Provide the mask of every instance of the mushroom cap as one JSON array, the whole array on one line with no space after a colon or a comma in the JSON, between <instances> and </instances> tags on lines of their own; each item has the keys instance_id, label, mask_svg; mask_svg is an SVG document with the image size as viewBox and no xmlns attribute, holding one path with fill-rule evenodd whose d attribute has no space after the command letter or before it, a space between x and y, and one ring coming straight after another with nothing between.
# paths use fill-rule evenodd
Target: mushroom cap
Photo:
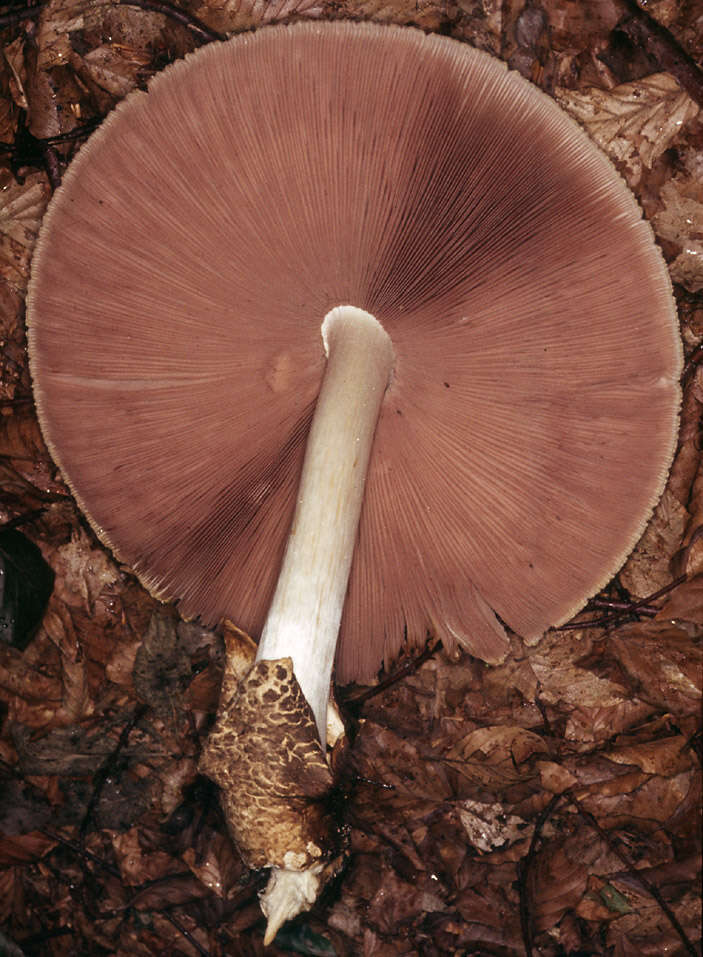
<instances>
[{"instance_id":1,"label":"mushroom cap","mask_svg":"<svg viewBox=\"0 0 703 957\"><path fill-rule=\"evenodd\" d=\"M411 29L339 22L272 27L209 46L169 68L119 106L81 150L50 206L35 257L28 301L30 358L39 416L49 447L98 534L156 595L210 624L226 616L258 635L273 591L294 507L304 445L325 364L319 324L333 306L349 303L375 314L392 338L397 361L378 424L336 661L338 681L367 680L408 641L423 643L428 628L491 659L497 650L473 645L471 622L489 609L527 639L571 617L618 569L641 532L664 485L677 432L681 350L668 273L637 204L606 158L549 98L497 60L458 42Z\"/></svg>"}]
</instances>

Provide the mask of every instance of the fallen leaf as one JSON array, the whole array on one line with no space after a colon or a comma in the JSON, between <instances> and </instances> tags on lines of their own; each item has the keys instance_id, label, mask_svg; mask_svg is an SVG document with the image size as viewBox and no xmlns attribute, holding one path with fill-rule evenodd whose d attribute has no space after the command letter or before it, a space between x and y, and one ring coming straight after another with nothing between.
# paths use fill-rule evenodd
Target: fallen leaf
<instances>
[{"instance_id":1,"label":"fallen leaf","mask_svg":"<svg viewBox=\"0 0 703 957\"><path fill-rule=\"evenodd\" d=\"M558 841L552 841L538 852L528 873L527 888L532 913L539 931L556 925L566 911L576 906L585 892L588 884L589 868L603 852L604 844L589 829L583 828L575 834Z\"/></svg>"},{"instance_id":2,"label":"fallen leaf","mask_svg":"<svg viewBox=\"0 0 703 957\"><path fill-rule=\"evenodd\" d=\"M691 768L693 760L693 755L686 739L680 735L630 746L623 745L608 751L607 756L610 761L622 764L635 765L648 774L656 774L666 776L671 776Z\"/></svg>"},{"instance_id":3,"label":"fallen leaf","mask_svg":"<svg viewBox=\"0 0 703 957\"><path fill-rule=\"evenodd\" d=\"M683 172L675 176L662 186L659 198L664 207L652 217L652 224L658 237L673 245L678 252L670 267L671 279L694 293L703 290L703 152L690 148L682 156Z\"/></svg>"},{"instance_id":4,"label":"fallen leaf","mask_svg":"<svg viewBox=\"0 0 703 957\"><path fill-rule=\"evenodd\" d=\"M650 521L619 575L620 582L634 598L642 598L654 593L668 584L672 580L671 562L680 547L682 537L690 515L668 487L658 503Z\"/></svg>"},{"instance_id":5,"label":"fallen leaf","mask_svg":"<svg viewBox=\"0 0 703 957\"><path fill-rule=\"evenodd\" d=\"M686 631L666 623L653 622L629 625L609 637L609 645L635 687L639 697L658 707L676 714L699 714L701 700L701 682L703 675L703 654L700 646L694 642Z\"/></svg>"},{"instance_id":6,"label":"fallen leaf","mask_svg":"<svg viewBox=\"0 0 703 957\"><path fill-rule=\"evenodd\" d=\"M636 187L642 177L643 167L651 169L656 159L671 146L685 125L698 115L699 107L669 74L657 73L630 83L624 83L610 90L591 88L582 92L560 88L554 91L555 98L571 115L583 125L592 138L619 167L631 188Z\"/></svg>"},{"instance_id":7,"label":"fallen leaf","mask_svg":"<svg viewBox=\"0 0 703 957\"><path fill-rule=\"evenodd\" d=\"M624 687L611 679L599 677L591 671L576 664L587 655L591 647L591 639L584 637L580 639L573 631L567 641L563 634L557 631L547 632L539 644L529 651L529 660L533 671L540 683L540 700L552 704L561 703L580 708L594 707L601 708L611 707L620 703L625 695Z\"/></svg>"},{"instance_id":8,"label":"fallen leaf","mask_svg":"<svg viewBox=\"0 0 703 957\"><path fill-rule=\"evenodd\" d=\"M82 528L76 528L69 543L60 546L50 557L50 563L55 572L57 580L56 596L70 606L79 607L87 604L89 611L94 611L97 600L104 591L114 585L121 577L117 566L104 549L96 545L95 541Z\"/></svg>"},{"instance_id":9,"label":"fallen leaf","mask_svg":"<svg viewBox=\"0 0 703 957\"><path fill-rule=\"evenodd\" d=\"M524 839L527 822L515 815L506 814L502 805L495 803L489 804L466 799L458 804L458 814L461 822L466 831L470 844L480 852L488 852Z\"/></svg>"},{"instance_id":10,"label":"fallen leaf","mask_svg":"<svg viewBox=\"0 0 703 957\"><path fill-rule=\"evenodd\" d=\"M22 109L28 109L28 103L25 92L26 71L24 57L24 48L25 40L24 36L19 36L12 43L7 45L3 51L4 57L11 71L10 90L14 103Z\"/></svg>"},{"instance_id":11,"label":"fallen leaf","mask_svg":"<svg viewBox=\"0 0 703 957\"><path fill-rule=\"evenodd\" d=\"M8 283L12 288L23 292L27 284L30 260L49 197L49 191L46 175L38 172L29 174L22 184L15 181L6 169L0 172L0 280Z\"/></svg>"},{"instance_id":12,"label":"fallen leaf","mask_svg":"<svg viewBox=\"0 0 703 957\"><path fill-rule=\"evenodd\" d=\"M167 853L160 850L144 851L140 843L140 828L132 828L124 833L112 834L112 842L117 863L120 869L123 881L128 885L138 885L146 882L162 879L181 870L178 862Z\"/></svg>"}]
</instances>

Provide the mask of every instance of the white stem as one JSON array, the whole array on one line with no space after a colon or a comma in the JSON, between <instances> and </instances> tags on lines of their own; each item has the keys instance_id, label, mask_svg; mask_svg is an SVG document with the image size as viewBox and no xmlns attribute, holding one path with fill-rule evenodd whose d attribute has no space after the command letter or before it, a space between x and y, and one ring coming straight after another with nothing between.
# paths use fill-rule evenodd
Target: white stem
<instances>
[{"instance_id":1,"label":"white stem","mask_svg":"<svg viewBox=\"0 0 703 957\"><path fill-rule=\"evenodd\" d=\"M327 365L307 443L297 503L280 575L258 648L257 661L292 657L295 675L314 715L324 750L326 734L326 714L335 649L356 538L370 453L381 403L393 369L394 355L390 338L375 317L353 306L339 306L329 312L321 325Z\"/></svg>"}]
</instances>

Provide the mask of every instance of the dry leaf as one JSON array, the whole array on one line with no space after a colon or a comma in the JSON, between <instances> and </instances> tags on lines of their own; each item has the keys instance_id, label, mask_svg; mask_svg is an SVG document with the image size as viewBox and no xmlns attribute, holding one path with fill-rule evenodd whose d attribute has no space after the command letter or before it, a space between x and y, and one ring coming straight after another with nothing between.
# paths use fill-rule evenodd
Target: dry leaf
<instances>
[{"instance_id":1,"label":"dry leaf","mask_svg":"<svg viewBox=\"0 0 703 957\"><path fill-rule=\"evenodd\" d=\"M514 843L525 838L525 832L528 826L526 821L516 815L506 814L504 807L498 803L489 804L466 799L458 804L458 814L461 822L466 831L470 844L480 852L487 853L497 848Z\"/></svg>"},{"instance_id":2,"label":"dry leaf","mask_svg":"<svg viewBox=\"0 0 703 957\"><path fill-rule=\"evenodd\" d=\"M35 41L38 52L37 69L42 72L55 67L66 66L71 57L72 51L70 34L79 32L89 26L97 26L101 13L99 4L87 4L80 0L52 0L43 7L39 20Z\"/></svg>"},{"instance_id":3,"label":"dry leaf","mask_svg":"<svg viewBox=\"0 0 703 957\"><path fill-rule=\"evenodd\" d=\"M527 885L531 908L538 929L545 929L556 925L566 911L576 906L586 890L588 882L589 868L603 852L603 844L591 831L584 828L577 833L559 842L552 841L538 853L529 872Z\"/></svg>"},{"instance_id":4,"label":"dry leaf","mask_svg":"<svg viewBox=\"0 0 703 957\"><path fill-rule=\"evenodd\" d=\"M180 869L177 862L168 853L161 851L152 851L146 854L140 844L140 828L133 828L123 834L112 834L112 842L117 862L121 872L123 881L129 885L137 885L149 880L163 879L167 874L175 872Z\"/></svg>"},{"instance_id":5,"label":"dry leaf","mask_svg":"<svg viewBox=\"0 0 703 957\"><path fill-rule=\"evenodd\" d=\"M56 724L72 724L93 713L94 707L88 688L85 657L68 607L53 595L43 621L42 628L60 651L62 668L63 699L61 707L54 719Z\"/></svg>"},{"instance_id":6,"label":"dry leaf","mask_svg":"<svg viewBox=\"0 0 703 957\"><path fill-rule=\"evenodd\" d=\"M241 866L231 843L225 835L220 835L218 839L212 841L205 854L199 855L193 847L189 847L182 856L184 861L201 883L219 898L225 898L230 896L235 884L235 879L241 874Z\"/></svg>"},{"instance_id":7,"label":"dry leaf","mask_svg":"<svg viewBox=\"0 0 703 957\"><path fill-rule=\"evenodd\" d=\"M212 29L222 32L237 32L271 23L284 21L294 16L318 18L322 15L326 0L203 0L193 8L194 15L203 21Z\"/></svg>"},{"instance_id":8,"label":"dry leaf","mask_svg":"<svg viewBox=\"0 0 703 957\"><path fill-rule=\"evenodd\" d=\"M81 58L87 76L97 85L115 97L122 98L135 88L140 73L150 61L150 56L138 54L123 47L117 48L110 44L104 44L90 51ZM77 58L73 58L72 62L76 63Z\"/></svg>"},{"instance_id":9,"label":"dry leaf","mask_svg":"<svg viewBox=\"0 0 703 957\"><path fill-rule=\"evenodd\" d=\"M657 616L657 620L671 622L690 622L703 626L703 575L698 575L697 577L678 586L669 596L661 611Z\"/></svg>"},{"instance_id":10,"label":"dry leaf","mask_svg":"<svg viewBox=\"0 0 703 957\"><path fill-rule=\"evenodd\" d=\"M22 109L28 109L28 103L25 92L26 71L24 57L24 48L25 40L24 36L19 36L10 44L5 47L3 51L5 60L11 70L10 91L14 102Z\"/></svg>"},{"instance_id":11,"label":"dry leaf","mask_svg":"<svg viewBox=\"0 0 703 957\"><path fill-rule=\"evenodd\" d=\"M631 83L622 84L611 90L592 88L582 92L562 88L555 90L555 97L564 108L585 127L592 138L619 167L631 188L636 187L642 177L643 167L651 169L654 162L674 141L684 126L698 115L699 107L679 86L676 80L668 74L658 73Z\"/></svg>"},{"instance_id":12,"label":"dry leaf","mask_svg":"<svg viewBox=\"0 0 703 957\"><path fill-rule=\"evenodd\" d=\"M577 708L595 707L600 708L611 707L620 703L625 695L625 689L616 682L606 678L601 678L592 672L576 664L590 652L591 642L588 638L579 639L573 631L568 637L557 631L547 633L536 647L530 650L529 658L531 666L541 686L540 699L546 703L553 704L561 703Z\"/></svg>"},{"instance_id":13,"label":"dry leaf","mask_svg":"<svg viewBox=\"0 0 703 957\"><path fill-rule=\"evenodd\" d=\"M118 582L120 575L119 569L104 550L95 544L88 534L79 527L74 532L70 542L59 547L55 553L48 557L56 576L56 584L55 595L70 606L81 607L85 604L91 612L95 610L95 602L103 592Z\"/></svg>"},{"instance_id":14,"label":"dry leaf","mask_svg":"<svg viewBox=\"0 0 703 957\"><path fill-rule=\"evenodd\" d=\"M682 156L685 172L674 177L662 186L660 198L664 208L653 216L652 221L656 234L674 246L679 251L670 267L671 279L694 293L703 290L703 152L691 149Z\"/></svg>"},{"instance_id":15,"label":"dry leaf","mask_svg":"<svg viewBox=\"0 0 703 957\"><path fill-rule=\"evenodd\" d=\"M652 594L668 584L672 580L671 560L680 548L681 540L689 518L688 512L681 504L671 490L666 488L642 536L619 574L620 582L633 597L642 598Z\"/></svg>"},{"instance_id":16,"label":"dry leaf","mask_svg":"<svg viewBox=\"0 0 703 957\"><path fill-rule=\"evenodd\" d=\"M609 760L621 764L635 765L648 774L656 774L666 776L671 776L691 768L693 761L693 755L686 739L680 735L642 743L629 746L625 745L609 750L607 754Z\"/></svg>"},{"instance_id":17,"label":"dry leaf","mask_svg":"<svg viewBox=\"0 0 703 957\"><path fill-rule=\"evenodd\" d=\"M23 292L26 288L30 260L40 225L49 197L49 191L46 175L38 172L29 174L22 184L17 183L5 169L0 174L0 280L8 283L12 288Z\"/></svg>"},{"instance_id":18,"label":"dry leaf","mask_svg":"<svg viewBox=\"0 0 703 957\"><path fill-rule=\"evenodd\" d=\"M701 681L703 677L703 656L701 647L693 642L686 631L664 623L654 622L627 626L609 637L609 645L635 687L639 697L667 711L677 714L699 714L701 700Z\"/></svg>"},{"instance_id":19,"label":"dry leaf","mask_svg":"<svg viewBox=\"0 0 703 957\"><path fill-rule=\"evenodd\" d=\"M695 576L703 573L703 459L700 459L697 473L693 483L689 505L689 509L691 514L686 535L682 543L684 547L683 558L685 573L690 576Z\"/></svg>"}]
</instances>

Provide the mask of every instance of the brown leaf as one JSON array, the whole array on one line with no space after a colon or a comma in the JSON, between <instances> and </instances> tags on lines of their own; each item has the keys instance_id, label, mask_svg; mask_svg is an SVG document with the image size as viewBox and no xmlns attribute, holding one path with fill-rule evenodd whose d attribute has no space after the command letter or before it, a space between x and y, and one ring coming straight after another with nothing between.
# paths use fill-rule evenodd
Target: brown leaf
<instances>
[{"instance_id":1,"label":"brown leaf","mask_svg":"<svg viewBox=\"0 0 703 957\"><path fill-rule=\"evenodd\" d=\"M54 717L55 724L72 724L93 713L94 707L88 687L84 656L69 609L53 595L41 626L59 650L61 657L63 692L62 705Z\"/></svg>"},{"instance_id":2,"label":"brown leaf","mask_svg":"<svg viewBox=\"0 0 703 957\"><path fill-rule=\"evenodd\" d=\"M699 367L694 375L690 376L684 387L679 434L679 445L669 478L668 487L683 507L688 506L694 480L700 465L701 431L703 412L703 370Z\"/></svg>"},{"instance_id":3,"label":"brown leaf","mask_svg":"<svg viewBox=\"0 0 703 957\"><path fill-rule=\"evenodd\" d=\"M437 889L427 885L433 883L424 876L413 884L402 881L395 872L385 868L381 885L367 909L368 921L382 933L393 933L404 920L412 919L417 913L425 914L444 911L447 905L437 893Z\"/></svg>"},{"instance_id":4,"label":"brown leaf","mask_svg":"<svg viewBox=\"0 0 703 957\"><path fill-rule=\"evenodd\" d=\"M691 622L696 624L703 625L703 575L699 575L688 582L684 582L671 592L666 602L657 616L657 620L664 622Z\"/></svg>"},{"instance_id":5,"label":"brown leaf","mask_svg":"<svg viewBox=\"0 0 703 957\"><path fill-rule=\"evenodd\" d=\"M694 293L703 290L703 154L698 150L690 149L682 155L683 172L675 176L662 186L660 198L663 208L652 217L652 224L658 236L672 245L676 253L676 257L670 266L671 279Z\"/></svg>"},{"instance_id":6,"label":"brown leaf","mask_svg":"<svg viewBox=\"0 0 703 957\"><path fill-rule=\"evenodd\" d=\"M49 850L55 846L56 841L40 832L36 831L17 836L0 836L0 868L16 864L36 861L45 855Z\"/></svg>"},{"instance_id":7,"label":"brown leaf","mask_svg":"<svg viewBox=\"0 0 703 957\"><path fill-rule=\"evenodd\" d=\"M157 850L145 852L140 843L140 828L133 828L124 833L112 835L112 843L115 853L116 860L121 872L122 878L125 883L133 886L160 879L169 874L175 873L181 870L177 862L170 855L165 852Z\"/></svg>"},{"instance_id":8,"label":"brown leaf","mask_svg":"<svg viewBox=\"0 0 703 957\"><path fill-rule=\"evenodd\" d=\"M690 576L703 575L703 458L699 462L699 467L692 487L689 508L691 515L683 545L682 560L684 566L683 570Z\"/></svg>"},{"instance_id":9,"label":"brown leaf","mask_svg":"<svg viewBox=\"0 0 703 957\"><path fill-rule=\"evenodd\" d=\"M202 0L192 9L195 15L213 29L222 32L237 32L271 23L284 21L293 16L317 18L321 16L325 5L325 0L275 0L264 4L256 0Z\"/></svg>"},{"instance_id":10,"label":"brown leaf","mask_svg":"<svg viewBox=\"0 0 703 957\"><path fill-rule=\"evenodd\" d=\"M117 48L110 44L103 44L85 54L80 63L84 70L78 69L79 62L75 55L72 61L79 74L83 73L102 89L114 96L120 98L124 97L136 87L139 74L151 60L147 55L139 56L123 47Z\"/></svg>"},{"instance_id":11,"label":"brown leaf","mask_svg":"<svg viewBox=\"0 0 703 957\"><path fill-rule=\"evenodd\" d=\"M624 745L608 751L608 759L616 763L635 765L648 774L671 776L690 769L693 763L693 756L686 739L680 735L672 737L628 746Z\"/></svg>"},{"instance_id":12,"label":"brown leaf","mask_svg":"<svg viewBox=\"0 0 703 957\"><path fill-rule=\"evenodd\" d=\"M567 910L576 907L588 886L589 868L604 850L604 844L589 830L584 828L575 834L560 841L552 841L537 854L528 874L527 889L531 905L530 911L534 916L537 929L543 930L556 925Z\"/></svg>"},{"instance_id":13,"label":"brown leaf","mask_svg":"<svg viewBox=\"0 0 703 957\"><path fill-rule=\"evenodd\" d=\"M32 461L41 458L48 458L37 420L31 408L21 406L13 415L0 415L0 455L14 459L21 459Z\"/></svg>"},{"instance_id":14,"label":"brown leaf","mask_svg":"<svg viewBox=\"0 0 703 957\"><path fill-rule=\"evenodd\" d=\"M497 848L512 844L525 838L525 831L527 824L523 819L515 815L506 814L504 807L498 803L488 804L467 799L458 804L458 815L466 831L470 844L480 852L489 852Z\"/></svg>"},{"instance_id":15,"label":"brown leaf","mask_svg":"<svg viewBox=\"0 0 703 957\"><path fill-rule=\"evenodd\" d=\"M609 645L637 690L638 696L664 710L679 714L699 714L703 657L700 647L696 645L685 631L664 623L655 622L647 625L630 625L610 637Z\"/></svg>"},{"instance_id":16,"label":"brown leaf","mask_svg":"<svg viewBox=\"0 0 703 957\"><path fill-rule=\"evenodd\" d=\"M235 881L241 874L241 863L234 853L231 840L225 835L218 835L216 839L210 842L205 855L197 855L195 848L188 848L183 855L184 861L201 883L219 898L225 899L235 887Z\"/></svg>"},{"instance_id":17,"label":"brown leaf","mask_svg":"<svg viewBox=\"0 0 703 957\"><path fill-rule=\"evenodd\" d=\"M555 97L568 112L583 125L594 140L620 168L631 187L636 187L642 176L643 167L650 169L657 158L670 147L685 125L698 116L699 108L670 74L658 73L631 83L625 83L611 90L590 89L583 92L561 89L555 90Z\"/></svg>"},{"instance_id":18,"label":"brown leaf","mask_svg":"<svg viewBox=\"0 0 703 957\"><path fill-rule=\"evenodd\" d=\"M41 221L49 198L49 190L46 176L42 173L30 173L21 185L13 179L7 170L0 172L0 279L19 291L25 291L28 276L29 264Z\"/></svg>"},{"instance_id":19,"label":"brown leaf","mask_svg":"<svg viewBox=\"0 0 703 957\"><path fill-rule=\"evenodd\" d=\"M15 103L22 109L28 109L28 104L24 89L26 77L26 73L24 57L24 48L25 40L24 36L19 36L11 43L6 46L3 51L4 57L11 71L10 92Z\"/></svg>"},{"instance_id":20,"label":"brown leaf","mask_svg":"<svg viewBox=\"0 0 703 957\"><path fill-rule=\"evenodd\" d=\"M543 739L538 735L519 727L509 727L498 726L477 729L460 740L447 756L454 758L461 757L467 761L479 754L491 764L496 765L508 762L514 766L522 763L532 755L545 753L548 749Z\"/></svg>"},{"instance_id":21,"label":"brown leaf","mask_svg":"<svg viewBox=\"0 0 703 957\"><path fill-rule=\"evenodd\" d=\"M646 529L619 575L621 583L634 597L642 598L659 590L671 581L671 560L678 550L689 518L688 513L673 493L667 488L663 494Z\"/></svg>"},{"instance_id":22,"label":"brown leaf","mask_svg":"<svg viewBox=\"0 0 703 957\"><path fill-rule=\"evenodd\" d=\"M581 799L582 805L598 819L602 827L609 828L637 818L642 822L656 822L663 825L676 814L687 798L701 793L697 786L697 772L687 771L669 778L650 776L638 783L633 775L632 781L638 785L626 790L618 789L607 795L602 787L597 794L583 795Z\"/></svg>"},{"instance_id":23,"label":"brown leaf","mask_svg":"<svg viewBox=\"0 0 703 957\"><path fill-rule=\"evenodd\" d=\"M69 542L60 546L49 558L56 575L55 595L70 607L81 608L85 606L91 612L95 611L95 603L102 593L116 583L120 576L119 570L106 551L98 545L82 528L77 527Z\"/></svg>"},{"instance_id":24,"label":"brown leaf","mask_svg":"<svg viewBox=\"0 0 703 957\"><path fill-rule=\"evenodd\" d=\"M578 662L590 652L592 639L577 634L554 631L546 634L538 645L529 651L529 660L533 671L540 683L540 700L550 704L560 704L581 708L595 707L600 708L611 707L621 702L625 692L624 687L611 679L599 677L591 671L579 666Z\"/></svg>"}]
</instances>

